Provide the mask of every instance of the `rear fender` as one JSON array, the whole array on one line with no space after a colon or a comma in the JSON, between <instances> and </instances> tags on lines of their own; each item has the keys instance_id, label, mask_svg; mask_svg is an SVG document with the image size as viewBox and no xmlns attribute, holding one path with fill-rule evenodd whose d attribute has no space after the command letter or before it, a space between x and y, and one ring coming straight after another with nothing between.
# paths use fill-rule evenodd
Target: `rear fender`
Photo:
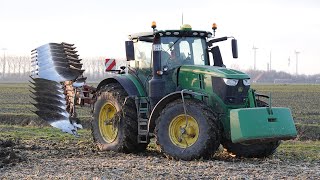
<instances>
[{"instance_id":1,"label":"rear fender","mask_svg":"<svg viewBox=\"0 0 320 180\"><path fill-rule=\"evenodd\" d=\"M127 75L116 75L103 80L104 81L101 81L97 87L97 91L102 87L110 83L119 83L125 90L128 94L130 96L147 96L143 87L140 83L136 78L129 74L125 74Z\"/></svg>"}]
</instances>

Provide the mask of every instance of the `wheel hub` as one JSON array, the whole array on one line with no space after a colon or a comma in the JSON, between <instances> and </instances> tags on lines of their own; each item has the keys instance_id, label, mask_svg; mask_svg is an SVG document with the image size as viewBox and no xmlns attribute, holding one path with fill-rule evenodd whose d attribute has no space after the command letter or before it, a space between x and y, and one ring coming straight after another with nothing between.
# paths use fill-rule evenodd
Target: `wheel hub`
<instances>
[{"instance_id":1,"label":"wheel hub","mask_svg":"<svg viewBox=\"0 0 320 180\"><path fill-rule=\"evenodd\" d=\"M186 117L185 114L182 114L175 117L174 117L169 126L169 136L172 143L181 148L187 148L191 146L198 140L199 132L199 127L197 121L192 117L188 115Z\"/></svg>"},{"instance_id":2,"label":"wheel hub","mask_svg":"<svg viewBox=\"0 0 320 180\"><path fill-rule=\"evenodd\" d=\"M115 118L115 113L116 115L117 111L116 107L112 104L108 102L104 104L100 110L99 117L99 129L101 134L105 141L109 143L113 142L116 138L118 133L118 122Z\"/></svg>"}]
</instances>

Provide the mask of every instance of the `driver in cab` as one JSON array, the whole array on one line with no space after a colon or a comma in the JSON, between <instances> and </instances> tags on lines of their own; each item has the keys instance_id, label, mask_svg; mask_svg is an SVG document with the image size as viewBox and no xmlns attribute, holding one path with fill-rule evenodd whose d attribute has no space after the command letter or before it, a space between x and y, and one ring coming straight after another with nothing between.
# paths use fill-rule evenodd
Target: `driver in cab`
<instances>
[{"instance_id":1,"label":"driver in cab","mask_svg":"<svg viewBox=\"0 0 320 180\"><path fill-rule=\"evenodd\" d=\"M177 47L176 48L177 44L175 46L173 42L170 42L169 45L169 57L167 63L169 69L176 68L174 67L181 66L182 64L180 57L180 53Z\"/></svg>"}]
</instances>

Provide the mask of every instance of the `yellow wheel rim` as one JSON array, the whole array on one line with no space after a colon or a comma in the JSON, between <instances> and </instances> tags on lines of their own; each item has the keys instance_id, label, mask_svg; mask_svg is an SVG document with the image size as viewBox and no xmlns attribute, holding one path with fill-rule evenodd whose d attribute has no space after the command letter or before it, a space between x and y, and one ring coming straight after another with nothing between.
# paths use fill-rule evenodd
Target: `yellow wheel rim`
<instances>
[{"instance_id":1,"label":"yellow wheel rim","mask_svg":"<svg viewBox=\"0 0 320 180\"><path fill-rule=\"evenodd\" d=\"M177 146L181 148L187 148L191 146L198 140L199 132L199 127L197 121L192 117L188 115L187 114L187 118L184 114L182 114L175 117L174 117L169 126L169 136L171 141Z\"/></svg>"},{"instance_id":2,"label":"yellow wheel rim","mask_svg":"<svg viewBox=\"0 0 320 180\"><path fill-rule=\"evenodd\" d=\"M109 143L113 142L116 138L118 133L118 128L117 123L115 119L113 119L117 111L116 107L112 104L108 102L104 104L100 110L99 117L99 129L101 134L105 141Z\"/></svg>"}]
</instances>

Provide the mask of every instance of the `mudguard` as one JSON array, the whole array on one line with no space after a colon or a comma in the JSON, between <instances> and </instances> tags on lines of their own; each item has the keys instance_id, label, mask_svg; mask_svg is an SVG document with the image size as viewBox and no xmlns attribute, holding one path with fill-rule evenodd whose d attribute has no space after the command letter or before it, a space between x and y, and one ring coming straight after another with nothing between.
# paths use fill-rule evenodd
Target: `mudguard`
<instances>
[{"instance_id":1,"label":"mudguard","mask_svg":"<svg viewBox=\"0 0 320 180\"><path fill-rule=\"evenodd\" d=\"M297 133L293 119L289 108L275 107L271 108L267 107L259 107L255 108L246 108L234 109L230 111L230 119L231 139L233 143L247 143L262 142L280 140L294 139L297 135Z\"/></svg>"},{"instance_id":2,"label":"mudguard","mask_svg":"<svg viewBox=\"0 0 320 180\"><path fill-rule=\"evenodd\" d=\"M146 93L143 87L136 77L130 74L123 74L119 75L117 74L109 77L100 82L98 86L97 85L97 90L98 90L103 86L110 83L114 83L116 82L118 83L125 89L129 96L146 96Z\"/></svg>"},{"instance_id":3,"label":"mudguard","mask_svg":"<svg viewBox=\"0 0 320 180\"><path fill-rule=\"evenodd\" d=\"M203 96L203 94L198 93L186 90L182 90L182 91L177 91L169 94L164 97L157 103L153 109L149 118L148 129L149 132L153 132L156 124L155 123L156 119L159 117L160 113L165 106L169 103L175 100L180 99L181 99L182 96L180 95L182 94L185 96L193 97L194 96ZM183 93L181 92L183 91Z\"/></svg>"}]
</instances>

